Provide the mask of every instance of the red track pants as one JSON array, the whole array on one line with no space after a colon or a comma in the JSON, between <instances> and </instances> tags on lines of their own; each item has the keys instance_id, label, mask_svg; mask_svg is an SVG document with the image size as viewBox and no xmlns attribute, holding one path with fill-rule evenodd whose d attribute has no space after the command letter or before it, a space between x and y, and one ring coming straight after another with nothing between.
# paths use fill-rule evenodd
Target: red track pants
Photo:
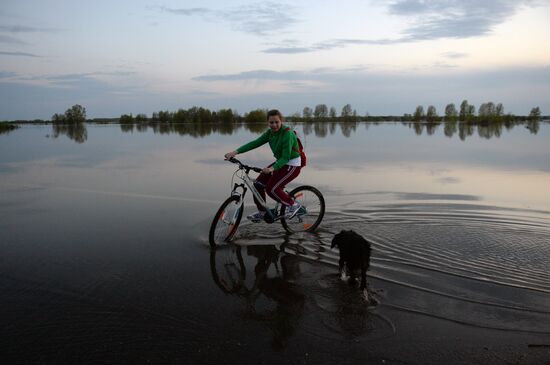
<instances>
[{"instance_id":1,"label":"red track pants","mask_svg":"<svg viewBox=\"0 0 550 365\"><path fill-rule=\"evenodd\" d=\"M288 206L292 205L294 203L290 196L284 191L285 186L299 175L301 168L300 166L292 166L286 165L281 168L273 172L273 174L265 174L261 173L257 178L254 184L256 188L265 201L266 193L273 199ZM264 211L265 209L254 196L254 200L259 210ZM272 164L267 167L270 167L274 164Z\"/></svg>"}]
</instances>

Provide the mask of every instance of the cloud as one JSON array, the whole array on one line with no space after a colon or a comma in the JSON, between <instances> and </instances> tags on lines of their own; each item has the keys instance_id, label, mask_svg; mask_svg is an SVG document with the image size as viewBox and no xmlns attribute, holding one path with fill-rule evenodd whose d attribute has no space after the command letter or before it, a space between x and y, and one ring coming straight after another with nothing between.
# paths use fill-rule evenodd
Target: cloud
<instances>
[{"instance_id":1,"label":"cloud","mask_svg":"<svg viewBox=\"0 0 550 365\"><path fill-rule=\"evenodd\" d=\"M406 77L400 73L376 72L365 65L345 69L327 68L319 68L308 70L292 70L282 71L263 69L247 71L230 74L213 74L196 76L191 80L204 82L227 81L266 80L281 81L307 81L356 80L361 83L367 81L376 82L396 80L423 81L446 79L443 83L453 80L467 83L473 80L478 80L499 87L511 82L535 85L549 85L550 75L550 67L520 67L500 69L480 73L475 71L465 72L449 72L446 77L437 75L429 76L422 74L409 73ZM451 66L444 64L437 64L433 67ZM379 88L384 84L378 84Z\"/></svg>"},{"instance_id":2,"label":"cloud","mask_svg":"<svg viewBox=\"0 0 550 365\"><path fill-rule=\"evenodd\" d=\"M416 0L398 0L389 5L388 10L390 14L414 18L414 25L404 31L403 41L416 41L446 38L465 38L488 35L495 26L505 21L512 16L525 5L536 5L532 0L487 0L483 1L471 0L448 0L442 1L428 0L424 1Z\"/></svg>"},{"instance_id":3,"label":"cloud","mask_svg":"<svg viewBox=\"0 0 550 365\"><path fill-rule=\"evenodd\" d=\"M296 54L313 52L341 48L356 45L386 45L398 43L402 43L403 41L399 39L395 40L389 39L367 40L361 39L333 39L316 43L308 47L299 46L277 47L273 47L262 50L263 53L292 54Z\"/></svg>"},{"instance_id":4,"label":"cloud","mask_svg":"<svg viewBox=\"0 0 550 365\"><path fill-rule=\"evenodd\" d=\"M35 80L42 80L47 82L50 87L60 87L81 88L84 84L86 87L101 88L112 88L105 82L100 80L101 76L120 77L124 77L134 75L136 72L120 71L116 71L114 72L93 72L87 73L67 74L55 75L39 76L32 78ZM120 91L117 87L113 87L113 92Z\"/></svg>"},{"instance_id":5,"label":"cloud","mask_svg":"<svg viewBox=\"0 0 550 365\"><path fill-rule=\"evenodd\" d=\"M482 36L489 34L495 26L504 22L525 6L536 6L537 3L531 0L488 0L484 1L470 0L398 0L388 4L388 12L395 16L411 18L412 25L404 30L401 36L394 39L332 39L315 43L309 46L293 44L289 46L270 47L261 51L265 53L292 54L306 53L340 48L357 45L387 45L450 38L458 39Z\"/></svg>"},{"instance_id":6,"label":"cloud","mask_svg":"<svg viewBox=\"0 0 550 365\"><path fill-rule=\"evenodd\" d=\"M270 70L255 70L232 74L225 74L203 75L192 78L196 81L225 81L248 80L295 80L299 79L301 80L308 78L307 73L299 71L290 71L282 72Z\"/></svg>"},{"instance_id":7,"label":"cloud","mask_svg":"<svg viewBox=\"0 0 550 365\"><path fill-rule=\"evenodd\" d=\"M20 25L0 25L0 32L22 33L43 32L55 32L60 31L60 29L54 28L47 28L35 27Z\"/></svg>"},{"instance_id":8,"label":"cloud","mask_svg":"<svg viewBox=\"0 0 550 365\"><path fill-rule=\"evenodd\" d=\"M19 39L11 36L5 35L0 34L0 43L12 44L23 45L27 44Z\"/></svg>"},{"instance_id":9,"label":"cloud","mask_svg":"<svg viewBox=\"0 0 550 365\"><path fill-rule=\"evenodd\" d=\"M1 71L0 72L0 79L5 78L9 78L13 77L18 75L17 74L13 72Z\"/></svg>"},{"instance_id":10,"label":"cloud","mask_svg":"<svg viewBox=\"0 0 550 365\"><path fill-rule=\"evenodd\" d=\"M104 72L98 72L51 75L43 75L25 76L10 72L0 72L0 78L5 83L24 85L34 85L43 90L47 88L56 89L62 88L67 89L93 88L96 89L100 88L105 89L112 88L113 92L119 91L124 88L112 86L106 81L104 76L111 77L125 77L135 75L135 72L124 71Z\"/></svg>"},{"instance_id":11,"label":"cloud","mask_svg":"<svg viewBox=\"0 0 550 365\"><path fill-rule=\"evenodd\" d=\"M291 90L305 90L330 84L337 84L345 79L352 80L361 72L366 70L367 66L359 66L345 69L319 68L308 70L295 70L281 71L260 69L231 74L218 74L200 75L191 79L197 81L213 83L220 82L246 82L250 81L271 82L279 82L278 85L282 86L286 86Z\"/></svg>"},{"instance_id":12,"label":"cloud","mask_svg":"<svg viewBox=\"0 0 550 365\"><path fill-rule=\"evenodd\" d=\"M320 69L316 69L303 71L299 70L280 71L270 70L254 70L231 74L220 74L200 75L191 79L195 81L213 82L220 81L246 81L253 80L276 81L289 81L293 82L313 80L317 81L321 80L325 81L334 76L338 77L345 75L350 75L350 71L324 68Z\"/></svg>"},{"instance_id":13,"label":"cloud","mask_svg":"<svg viewBox=\"0 0 550 365\"><path fill-rule=\"evenodd\" d=\"M282 30L291 26L299 21L292 15L295 11L293 6L274 2L263 2L257 4L241 6L225 10L220 10L204 8L177 8L161 7L162 11L177 15L188 16L200 16L207 21L228 23L234 30L259 36L266 36L281 32Z\"/></svg>"},{"instance_id":14,"label":"cloud","mask_svg":"<svg viewBox=\"0 0 550 365\"><path fill-rule=\"evenodd\" d=\"M266 53L283 54L299 54L313 52L319 50L312 47L271 47L273 48L268 48L263 50L262 52Z\"/></svg>"},{"instance_id":15,"label":"cloud","mask_svg":"<svg viewBox=\"0 0 550 365\"><path fill-rule=\"evenodd\" d=\"M468 57L468 55L467 53L453 52L444 52L446 53L442 53L442 56L446 58L455 59L463 58Z\"/></svg>"},{"instance_id":16,"label":"cloud","mask_svg":"<svg viewBox=\"0 0 550 365\"><path fill-rule=\"evenodd\" d=\"M455 177L441 177L443 178L439 178L436 180L442 184L457 184L462 182L459 178Z\"/></svg>"},{"instance_id":17,"label":"cloud","mask_svg":"<svg viewBox=\"0 0 550 365\"><path fill-rule=\"evenodd\" d=\"M497 17L510 12L519 4L535 4L530 0L486 0L482 2L475 0L395 0L388 5L388 10L391 14L404 15L428 15L441 14L447 18L450 14L457 16L469 15L476 14L484 16L492 14Z\"/></svg>"},{"instance_id":18,"label":"cloud","mask_svg":"<svg viewBox=\"0 0 550 365\"><path fill-rule=\"evenodd\" d=\"M63 85L66 84L79 84L90 81L92 78L92 74L82 73L84 74L71 74L59 75L47 76L41 78L49 81L53 84Z\"/></svg>"},{"instance_id":19,"label":"cloud","mask_svg":"<svg viewBox=\"0 0 550 365\"><path fill-rule=\"evenodd\" d=\"M14 56L27 57L40 58L41 56L29 53L21 52L12 52L0 51L0 56Z\"/></svg>"},{"instance_id":20,"label":"cloud","mask_svg":"<svg viewBox=\"0 0 550 365\"><path fill-rule=\"evenodd\" d=\"M0 25L0 33L7 33L15 34L26 33L49 32L55 32L60 31L60 29L43 27L37 27L21 25ZM5 34L0 34L0 43L15 45L27 45L27 43L18 38ZM15 52L9 55L17 56L40 57L32 54ZM0 52L0 54L7 55L8 56L8 52Z\"/></svg>"},{"instance_id":21,"label":"cloud","mask_svg":"<svg viewBox=\"0 0 550 365\"><path fill-rule=\"evenodd\" d=\"M220 81L242 81L257 80L280 81L289 81L295 83L302 81L316 81L325 82L333 80L352 79L365 76L369 67L365 65L358 65L353 67L343 69L327 68L318 68L307 70L296 70L280 71L263 69L247 71L231 74L215 74L195 76L192 80L197 81L211 82ZM374 73L370 75L374 78Z\"/></svg>"},{"instance_id":22,"label":"cloud","mask_svg":"<svg viewBox=\"0 0 550 365\"><path fill-rule=\"evenodd\" d=\"M213 11L209 9L205 8L179 8L177 9L165 7L161 7L162 10L173 14L186 16L201 15L209 14L213 13Z\"/></svg>"},{"instance_id":23,"label":"cloud","mask_svg":"<svg viewBox=\"0 0 550 365\"><path fill-rule=\"evenodd\" d=\"M292 6L285 4L270 2L265 3L243 6L224 13L234 26L237 29L247 33L251 33L259 36L263 36L275 33L280 33L283 28L287 28L298 22L291 14L295 12Z\"/></svg>"},{"instance_id":24,"label":"cloud","mask_svg":"<svg viewBox=\"0 0 550 365\"><path fill-rule=\"evenodd\" d=\"M454 64L450 64L445 62L436 62L432 64L432 68L440 69L443 68L457 68L458 66Z\"/></svg>"},{"instance_id":25,"label":"cloud","mask_svg":"<svg viewBox=\"0 0 550 365\"><path fill-rule=\"evenodd\" d=\"M59 75L45 76L44 78L52 80L63 80L79 78L85 77L102 76L128 76L136 74L136 72L130 71L116 71L108 72L99 71L95 72L84 73L70 74L63 74Z\"/></svg>"}]
</instances>

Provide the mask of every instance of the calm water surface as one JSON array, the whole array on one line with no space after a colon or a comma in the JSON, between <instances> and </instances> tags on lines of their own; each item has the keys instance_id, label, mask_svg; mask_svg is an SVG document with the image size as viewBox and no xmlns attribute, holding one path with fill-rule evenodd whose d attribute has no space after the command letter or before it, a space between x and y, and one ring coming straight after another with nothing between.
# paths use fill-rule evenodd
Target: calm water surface
<instances>
[{"instance_id":1,"label":"calm water surface","mask_svg":"<svg viewBox=\"0 0 550 365\"><path fill-rule=\"evenodd\" d=\"M303 357L305 348L317 349L316 356L325 361L352 346L359 359L372 341L400 342L400 319L416 314L465 326L465 331L479 328L527 334L540 342L550 342L550 124L541 124L536 131L520 126L495 132L480 128L451 133L443 127L361 123L296 125L308 155L308 165L299 177L299 183L317 186L325 195L328 211L318 233L286 236L280 224L242 224L234 245L210 252L206 237L212 215L229 193L234 166L222 159L223 154L256 137L258 132L243 127L196 129L180 126L177 130L87 125L84 131L53 130L51 126L26 126L0 137L0 281L3 333L0 352L13 359L23 356L31 361L161 360L183 359L207 363L224 356L230 363L253 358L250 351L269 351L275 361L289 353ZM338 252L330 249L331 237L342 229L354 229L373 242L369 287L380 305L368 308L354 290L337 279ZM267 146L240 156L247 163L264 167L272 160ZM332 346L329 358L323 352L323 344Z\"/></svg>"}]
</instances>

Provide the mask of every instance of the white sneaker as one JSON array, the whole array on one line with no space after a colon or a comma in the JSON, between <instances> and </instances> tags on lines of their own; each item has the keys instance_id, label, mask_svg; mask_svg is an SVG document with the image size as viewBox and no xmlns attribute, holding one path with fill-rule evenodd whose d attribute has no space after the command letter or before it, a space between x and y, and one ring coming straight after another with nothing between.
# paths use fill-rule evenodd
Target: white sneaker
<instances>
[{"instance_id":1,"label":"white sneaker","mask_svg":"<svg viewBox=\"0 0 550 365\"><path fill-rule=\"evenodd\" d=\"M295 203L295 204L289 207L285 213L285 219L291 219L297 214L301 207L302 207L300 203L296 202Z\"/></svg>"},{"instance_id":2,"label":"white sneaker","mask_svg":"<svg viewBox=\"0 0 550 365\"><path fill-rule=\"evenodd\" d=\"M255 223L258 223L262 221L264 217L265 213L265 211L258 211L254 213L247 216L247 219Z\"/></svg>"}]
</instances>

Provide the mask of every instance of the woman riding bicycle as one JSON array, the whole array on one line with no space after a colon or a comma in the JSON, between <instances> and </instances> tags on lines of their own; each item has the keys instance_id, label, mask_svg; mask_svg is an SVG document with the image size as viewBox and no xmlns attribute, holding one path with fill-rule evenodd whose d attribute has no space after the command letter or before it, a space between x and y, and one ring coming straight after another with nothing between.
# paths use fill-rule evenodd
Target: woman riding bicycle
<instances>
[{"instance_id":1,"label":"woman riding bicycle","mask_svg":"<svg viewBox=\"0 0 550 365\"><path fill-rule=\"evenodd\" d=\"M302 162L299 143L295 133L288 127L283 124L284 118L280 112L274 109L267 112L267 119L269 127L260 137L232 151L225 154L225 159L230 159L240 153L244 153L261 146L268 142L276 160L276 161L264 168L256 180L254 184L260 194L264 200L266 191L271 198L287 206L285 217L289 219L293 218L301 207L299 203L294 201L284 190L286 184L295 179L300 173ZM266 212L262 204L254 198L258 211L246 217L253 222L260 222L263 218Z\"/></svg>"}]
</instances>

